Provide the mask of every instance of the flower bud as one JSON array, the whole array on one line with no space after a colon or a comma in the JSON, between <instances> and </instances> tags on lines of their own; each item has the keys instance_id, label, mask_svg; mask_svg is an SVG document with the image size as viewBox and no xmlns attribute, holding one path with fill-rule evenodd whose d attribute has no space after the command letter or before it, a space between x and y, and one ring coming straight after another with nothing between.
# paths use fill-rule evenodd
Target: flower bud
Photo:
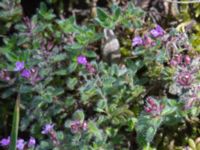
<instances>
[{"instance_id":1,"label":"flower bud","mask_svg":"<svg viewBox=\"0 0 200 150\"><path fill-rule=\"evenodd\" d=\"M187 54L184 58L184 62L187 66L188 65L191 63L191 59Z\"/></svg>"}]
</instances>

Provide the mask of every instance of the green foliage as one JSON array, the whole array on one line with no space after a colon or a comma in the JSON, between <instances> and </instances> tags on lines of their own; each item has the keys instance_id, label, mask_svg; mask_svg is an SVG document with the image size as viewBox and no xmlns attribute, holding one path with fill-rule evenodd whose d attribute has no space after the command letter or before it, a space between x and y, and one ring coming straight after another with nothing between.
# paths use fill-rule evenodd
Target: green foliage
<instances>
[{"instance_id":1,"label":"green foliage","mask_svg":"<svg viewBox=\"0 0 200 150\"><path fill-rule=\"evenodd\" d=\"M189 53L186 49L189 44L188 36L173 29L165 30L161 37L154 37L150 32L154 26L144 20L145 12L130 3L125 6L112 5L108 10L97 7L97 17L93 20L85 20L80 24L79 16L74 15L68 18L63 17L63 7L59 10L60 14L55 14L53 9L45 4L58 4L62 5L63 1L48 1L41 3L35 14L30 18L22 18L19 2L13 2L13 12L9 14L6 6L7 2L3 1L0 5L3 9L5 20L5 28L0 33L4 34L0 48L0 60L3 60L0 66L0 103L3 107L0 111L0 120L7 120L0 128L8 130L11 124L9 120L14 103L16 93L21 95L21 102L16 104L17 112L13 113L13 122L12 133L6 133L0 130L0 134L11 135L11 150L16 146L18 127L19 122L19 135L23 137L34 136L37 140L35 150L61 150L65 149L76 150L115 150L142 149L147 150L162 149L168 145L174 140L182 144L185 139L180 140L174 133L182 132L181 136L196 136L200 133L195 119L199 117L199 92L196 88L199 83L199 60L192 49ZM103 34L103 29L110 29L114 32L113 37L106 42L110 42L115 39L119 40L122 57L118 64L113 60L109 63L102 60L101 52L106 39ZM184 72L183 68L190 72L192 77L191 85L184 87L179 83L191 84L186 79L181 80L179 75ZM140 45L132 45L132 37L141 36L143 43L146 36L149 41ZM181 65L174 66L171 62L177 56L181 56ZM22 70L16 71L16 62L24 62L25 66ZM166 133L165 129L180 126L185 128L179 128L173 133ZM42 132L47 124L54 126L46 133ZM79 56L86 57L88 63L79 61ZM194 126L190 134L186 132L189 125ZM185 55L192 59L186 66ZM11 36L7 33L11 26L14 30ZM27 78L23 73L28 70L31 75ZM153 97L154 101L147 102L149 96ZM19 106L21 110L21 116L19 120ZM28 141L24 144L28 148Z\"/></svg>"}]
</instances>

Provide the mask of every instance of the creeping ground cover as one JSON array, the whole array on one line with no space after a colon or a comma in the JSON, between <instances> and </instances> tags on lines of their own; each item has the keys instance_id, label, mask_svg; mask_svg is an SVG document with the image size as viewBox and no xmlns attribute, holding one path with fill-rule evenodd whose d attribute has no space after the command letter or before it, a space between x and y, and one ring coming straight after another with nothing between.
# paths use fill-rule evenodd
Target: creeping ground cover
<instances>
[{"instance_id":1,"label":"creeping ground cover","mask_svg":"<svg viewBox=\"0 0 200 150\"><path fill-rule=\"evenodd\" d=\"M200 87L199 22L199 3L176 6L179 10L179 15L162 14L166 17L157 19L152 9L143 10L138 1L111 1L100 4L97 0L82 2L90 8L81 11L74 8L81 2L75 1L69 2L53 0L45 0L39 3L34 11L30 10L31 15L26 14L27 9L24 1L16 0L1 0L0 5L0 115L0 149L5 150L200 150ZM192 8L196 8L193 15L186 12ZM145 6L151 3L146 1Z\"/></svg>"}]
</instances>

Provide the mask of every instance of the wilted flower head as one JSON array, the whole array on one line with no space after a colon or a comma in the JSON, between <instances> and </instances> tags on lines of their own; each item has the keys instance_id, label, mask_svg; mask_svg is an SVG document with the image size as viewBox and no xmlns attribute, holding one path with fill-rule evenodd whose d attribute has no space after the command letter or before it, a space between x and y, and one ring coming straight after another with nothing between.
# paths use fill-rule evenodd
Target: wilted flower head
<instances>
[{"instance_id":1,"label":"wilted flower head","mask_svg":"<svg viewBox=\"0 0 200 150\"><path fill-rule=\"evenodd\" d=\"M96 68L95 70L94 66L91 65L93 64L87 63L86 66L87 71L92 74L94 74L96 72Z\"/></svg>"},{"instance_id":2,"label":"wilted flower head","mask_svg":"<svg viewBox=\"0 0 200 150\"><path fill-rule=\"evenodd\" d=\"M74 121L72 121L71 126L71 131L72 133L76 133L80 131L81 129L81 122L78 120Z\"/></svg>"},{"instance_id":3,"label":"wilted flower head","mask_svg":"<svg viewBox=\"0 0 200 150\"><path fill-rule=\"evenodd\" d=\"M36 141L34 137L30 137L30 138L28 142L28 147L35 147Z\"/></svg>"},{"instance_id":4,"label":"wilted flower head","mask_svg":"<svg viewBox=\"0 0 200 150\"><path fill-rule=\"evenodd\" d=\"M10 135L9 137L1 139L0 144L2 147L7 147L10 143Z\"/></svg>"},{"instance_id":5,"label":"wilted flower head","mask_svg":"<svg viewBox=\"0 0 200 150\"><path fill-rule=\"evenodd\" d=\"M33 85L36 85L34 84L41 80L43 79L39 76L39 69L37 68L32 68L31 71L30 83Z\"/></svg>"},{"instance_id":6,"label":"wilted flower head","mask_svg":"<svg viewBox=\"0 0 200 150\"><path fill-rule=\"evenodd\" d=\"M5 81L9 81L11 78L9 72L5 69L3 70L1 70L0 73L0 79Z\"/></svg>"},{"instance_id":7,"label":"wilted flower head","mask_svg":"<svg viewBox=\"0 0 200 150\"><path fill-rule=\"evenodd\" d=\"M71 128L71 132L73 133L77 133L82 131L86 131L87 129L87 123L88 122L84 121L82 123L78 120L74 120L76 121L72 121L70 128Z\"/></svg>"},{"instance_id":8,"label":"wilted flower head","mask_svg":"<svg viewBox=\"0 0 200 150\"><path fill-rule=\"evenodd\" d=\"M42 132L40 133L45 134L49 134L52 130L53 132L53 129L54 125L52 124L46 124L43 128Z\"/></svg>"},{"instance_id":9,"label":"wilted flower head","mask_svg":"<svg viewBox=\"0 0 200 150\"><path fill-rule=\"evenodd\" d=\"M156 28L152 29L150 32L152 36L156 38L160 36L163 36L165 32L161 26L157 25Z\"/></svg>"},{"instance_id":10,"label":"wilted flower head","mask_svg":"<svg viewBox=\"0 0 200 150\"><path fill-rule=\"evenodd\" d=\"M141 37L139 36L137 36L133 38L132 42L132 46L135 46L138 45L136 46L143 45L143 41Z\"/></svg>"},{"instance_id":11,"label":"wilted flower head","mask_svg":"<svg viewBox=\"0 0 200 150\"><path fill-rule=\"evenodd\" d=\"M14 71L22 71L24 68L25 67L24 62L16 62L15 66Z\"/></svg>"},{"instance_id":12,"label":"wilted flower head","mask_svg":"<svg viewBox=\"0 0 200 150\"><path fill-rule=\"evenodd\" d=\"M144 108L147 114L148 113L149 113L153 116L155 116L160 115L163 109L163 106L155 102L155 100L151 97L147 97L146 100L146 106Z\"/></svg>"},{"instance_id":13,"label":"wilted flower head","mask_svg":"<svg viewBox=\"0 0 200 150\"><path fill-rule=\"evenodd\" d=\"M16 146L18 150L23 150L25 146L25 141L23 139L19 139L18 141L17 139L17 143Z\"/></svg>"},{"instance_id":14,"label":"wilted flower head","mask_svg":"<svg viewBox=\"0 0 200 150\"><path fill-rule=\"evenodd\" d=\"M179 83L180 85L185 87L190 86L193 80L192 74L190 72L186 71L184 72L180 72L177 78L178 85Z\"/></svg>"},{"instance_id":15,"label":"wilted flower head","mask_svg":"<svg viewBox=\"0 0 200 150\"><path fill-rule=\"evenodd\" d=\"M85 56L81 55L79 57L78 55L77 61L79 64L86 65L87 63L87 58Z\"/></svg>"},{"instance_id":16,"label":"wilted flower head","mask_svg":"<svg viewBox=\"0 0 200 150\"><path fill-rule=\"evenodd\" d=\"M29 78L31 77L31 71L27 69L25 69L21 72L21 76L28 79Z\"/></svg>"}]
</instances>

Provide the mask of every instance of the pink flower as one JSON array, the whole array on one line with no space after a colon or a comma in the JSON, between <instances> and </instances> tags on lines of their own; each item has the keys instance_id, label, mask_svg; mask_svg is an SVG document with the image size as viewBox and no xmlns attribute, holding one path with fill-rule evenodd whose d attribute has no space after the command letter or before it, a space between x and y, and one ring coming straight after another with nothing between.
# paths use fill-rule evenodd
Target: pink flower
<instances>
[{"instance_id":1,"label":"pink flower","mask_svg":"<svg viewBox=\"0 0 200 150\"><path fill-rule=\"evenodd\" d=\"M184 61L185 65L189 65L191 63L191 59L187 54L184 58Z\"/></svg>"},{"instance_id":2,"label":"pink flower","mask_svg":"<svg viewBox=\"0 0 200 150\"><path fill-rule=\"evenodd\" d=\"M143 41L143 43L146 47L147 45L154 46L155 43L149 36L145 35Z\"/></svg>"}]
</instances>

